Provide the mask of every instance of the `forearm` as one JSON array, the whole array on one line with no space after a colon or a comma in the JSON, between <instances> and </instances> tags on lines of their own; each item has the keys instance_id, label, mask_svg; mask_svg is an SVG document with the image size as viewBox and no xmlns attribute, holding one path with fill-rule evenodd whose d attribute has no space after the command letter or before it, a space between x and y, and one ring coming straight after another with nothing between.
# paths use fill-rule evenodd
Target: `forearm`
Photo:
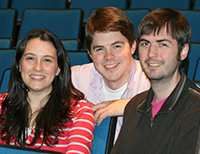
<instances>
[{"instance_id":1,"label":"forearm","mask_svg":"<svg viewBox=\"0 0 200 154\"><path fill-rule=\"evenodd\" d=\"M127 99L124 99L112 101L103 102L94 106L93 109L95 112L96 110L95 116L95 120L98 125L104 120L102 119L108 118L106 117L119 116L123 116L124 111L125 107L130 100L131 98Z\"/></svg>"}]
</instances>

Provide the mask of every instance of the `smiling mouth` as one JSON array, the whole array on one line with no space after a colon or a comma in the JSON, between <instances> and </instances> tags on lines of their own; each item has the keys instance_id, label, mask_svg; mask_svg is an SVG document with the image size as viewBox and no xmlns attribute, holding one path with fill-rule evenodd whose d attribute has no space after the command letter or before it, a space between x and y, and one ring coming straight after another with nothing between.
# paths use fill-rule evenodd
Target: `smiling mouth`
<instances>
[{"instance_id":1,"label":"smiling mouth","mask_svg":"<svg viewBox=\"0 0 200 154\"><path fill-rule=\"evenodd\" d=\"M32 75L31 74L31 78L36 79L43 79L44 77L44 76Z\"/></svg>"},{"instance_id":2,"label":"smiling mouth","mask_svg":"<svg viewBox=\"0 0 200 154\"><path fill-rule=\"evenodd\" d=\"M154 63L148 63L149 66L154 66L152 67L160 66L160 64Z\"/></svg>"},{"instance_id":3,"label":"smiling mouth","mask_svg":"<svg viewBox=\"0 0 200 154\"><path fill-rule=\"evenodd\" d=\"M116 67L119 63L111 65L105 65L106 68L112 68Z\"/></svg>"}]
</instances>

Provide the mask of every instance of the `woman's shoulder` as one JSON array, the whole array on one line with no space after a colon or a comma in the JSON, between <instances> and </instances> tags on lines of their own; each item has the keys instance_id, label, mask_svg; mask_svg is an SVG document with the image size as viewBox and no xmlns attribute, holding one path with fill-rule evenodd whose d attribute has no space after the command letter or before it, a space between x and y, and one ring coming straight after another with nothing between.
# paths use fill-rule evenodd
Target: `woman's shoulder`
<instances>
[{"instance_id":1,"label":"woman's shoulder","mask_svg":"<svg viewBox=\"0 0 200 154\"><path fill-rule=\"evenodd\" d=\"M73 113L72 120L73 123L76 123L78 121L81 123L85 123L86 125L86 123L92 126L93 128L94 126L94 113L92 109L91 104L85 100L79 100L73 107L71 112Z\"/></svg>"},{"instance_id":2,"label":"woman's shoulder","mask_svg":"<svg viewBox=\"0 0 200 154\"><path fill-rule=\"evenodd\" d=\"M8 94L7 93L5 94L0 94L0 113L1 115L1 110L2 104L6 98Z\"/></svg>"},{"instance_id":3,"label":"woman's shoulder","mask_svg":"<svg viewBox=\"0 0 200 154\"><path fill-rule=\"evenodd\" d=\"M0 94L0 103L2 103L4 101L8 94L6 93L4 94Z\"/></svg>"},{"instance_id":4,"label":"woman's shoulder","mask_svg":"<svg viewBox=\"0 0 200 154\"><path fill-rule=\"evenodd\" d=\"M73 107L72 112L75 112L76 113L82 110L86 111L87 109L90 113L92 111L93 113L92 109L91 104L85 100L83 99L79 100L78 101L75 105L75 100L72 100L73 103L72 104Z\"/></svg>"}]
</instances>

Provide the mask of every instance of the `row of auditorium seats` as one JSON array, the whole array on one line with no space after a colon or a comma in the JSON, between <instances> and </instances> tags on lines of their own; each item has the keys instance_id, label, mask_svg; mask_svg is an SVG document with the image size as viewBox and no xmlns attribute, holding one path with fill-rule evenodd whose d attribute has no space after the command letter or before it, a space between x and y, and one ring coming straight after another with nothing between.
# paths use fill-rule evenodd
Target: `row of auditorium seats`
<instances>
[{"instance_id":1,"label":"row of auditorium seats","mask_svg":"<svg viewBox=\"0 0 200 154\"><path fill-rule=\"evenodd\" d=\"M64 43L70 44L74 44L78 47L73 49L77 50L79 48L80 44L80 39L83 11L80 9L59 9L55 10L47 9L26 9L23 15L23 19L21 24L20 26L20 30L18 34L16 32L17 24L16 26L17 17L17 13L16 9L0 9L0 21L1 19L0 26L0 39L4 39L1 41L7 41L9 45L6 46L13 46L12 43L16 40L14 39L18 40L16 42L22 38L31 30L37 28L46 28L50 30L56 34L59 38L63 40ZM5 48L5 46L1 46L0 48ZM0 45L3 44L4 43L0 43Z\"/></svg>"},{"instance_id":2,"label":"row of auditorium seats","mask_svg":"<svg viewBox=\"0 0 200 154\"><path fill-rule=\"evenodd\" d=\"M14 35L17 35L17 40L16 42L25 36L31 29L38 28L46 28L50 30L57 35L60 39L64 40L68 39L69 41L73 39L75 43L75 39L76 40L77 46L76 50L80 48L83 41L81 41L83 31L82 27L83 19L83 11L80 9L29 9L25 9L20 26L20 29L18 34L16 34L16 23L17 13L16 9L0 9L0 19L2 22L0 23L0 27L2 27L0 30L0 38L7 39L9 43L9 39L10 39L11 45L16 36ZM125 10L124 11L130 18L135 25L135 32L141 20L146 14L150 12L150 9L134 9L130 10ZM95 12L96 10L97 9L93 9L91 13ZM68 48L66 49L73 50L72 48ZM85 45L83 49L86 49ZM1 45L0 48L2 48Z\"/></svg>"},{"instance_id":3,"label":"row of auditorium seats","mask_svg":"<svg viewBox=\"0 0 200 154\"><path fill-rule=\"evenodd\" d=\"M79 50L81 48L81 44L80 39L61 39L62 42L64 46L67 50ZM13 45L14 47L13 39L11 38L0 38L0 49L10 49L14 48ZM16 48L18 44L19 44L21 40L20 38L17 42Z\"/></svg>"},{"instance_id":4,"label":"row of auditorium seats","mask_svg":"<svg viewBox=\"0 0 200 154\"><path fill-rule=\"evenodd\" d=\"M89 12L92 8L96 8L110 6L114 6L123 9L147 8L154 9L160 7L168 7L178 9L200 9L200 0L175 0L177 1L171 0L141 0L143 1L135 0L83 0L34 0L0 0L0 8L16 8L18 11L18 21L20 21L22 16L23 10L27 8L51 8L55 9L76 8L81 8L83 9L85 13L84 17L84 21L86 21L88 14L89 16Z\"/></svg>"},{"instance_id":5,"label":"row of auditorium seats","mask_svg":"<svg viewBox=\"0 0 200 154\"><path fill-rule=\"evenodd\" d=\"M0 48L11 47L15 47L18 40L22 38L26 35L29 30L36 28L46 28L50 30L54 33L61 39L63 39L63 42L68 42L69 47L68 50L77 50L81 49L86 50L85 42L83 37L84 33L83 26L83 10L79 9L25 9L19 30L17 34L17 27L16 23L17 19L17 13L16 9L0 9L0 39L4 39L0 41ZM192 37L191 42L200 42L200 33L199 29L200 25L199 18L200 20L200 10L193 10L184 9L178 10L187 18L191 26L192 30ZM123 10L129 17L135 26L135 33L140 22L145 15L152 10L145 8L147 9L125 9ZM75 47L71 46L70 48L70 42L76 45ZM97 10L92 8L91 13L93 13ZM9 44L1 43L5 41Z\"/></svg>"}]
</instances>

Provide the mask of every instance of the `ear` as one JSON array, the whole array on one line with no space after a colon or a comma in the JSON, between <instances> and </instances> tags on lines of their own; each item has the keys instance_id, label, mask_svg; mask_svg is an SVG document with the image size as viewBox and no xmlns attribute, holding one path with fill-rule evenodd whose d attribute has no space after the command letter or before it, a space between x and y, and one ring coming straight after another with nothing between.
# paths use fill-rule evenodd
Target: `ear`
<instances>
[{"instance_id":1,"label":"ear","mask_svg":"<svg viewBox=\"0 0 200 154\"><path fill-rule=\"evenodd\" d=\"M87 51L91 59L93 60L91 52L87 49Z\"/></svg>"},{"instance_id":2,"label":"ear","mask_svg":"<svg viewBox=\"0 0 200 154\"><path fill-rule=\"evenodd\" d=\"M58 76L60 72L60 68L58 67L56 71L56 76Z\"/></svg>"},{"instance_id":3,"label":"ear","mask_svg":"<svg viewBox=\"0 0 200 154\"><path fill-rule=\"evenodd\" d=\"M180 54L180 60L184 60L187 56L189 51L189 44L187 43L185 44L184 45L184 46Z\"/></svg>"},{"instance_id":4,"label":"ear","mask_svg":"<svg viewBox=\"0 0 200 154\"><path fill-rule=\"evenodd\" d=\"M131 54L133 55L135 53L136 47L136 42L135 39L131 47Z\"/></svg>"}]
</instances>

